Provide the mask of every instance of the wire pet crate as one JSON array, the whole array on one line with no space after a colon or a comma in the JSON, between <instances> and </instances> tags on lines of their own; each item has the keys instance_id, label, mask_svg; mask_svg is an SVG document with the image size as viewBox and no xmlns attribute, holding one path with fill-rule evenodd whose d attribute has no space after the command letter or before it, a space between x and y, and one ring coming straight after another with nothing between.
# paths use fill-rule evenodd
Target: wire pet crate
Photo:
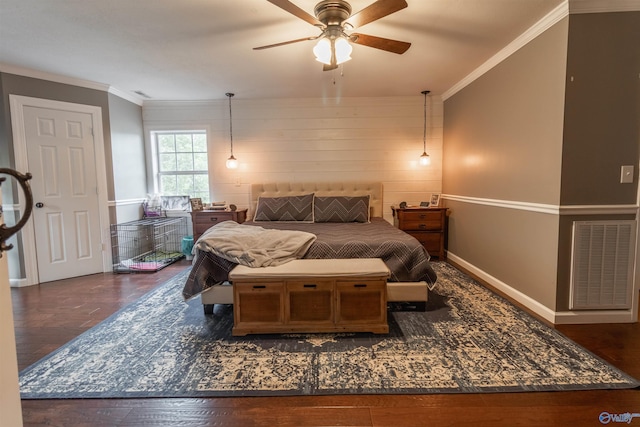
<instances>
[{"instance_id":1,"label":"wire pet crate","mask_svg":"<svg viewBox=\"0 0 640 427\"><path fill-rule=\"evenodd\" d=\"M113 271L117 273L146 272L155 272L184 257L181 248L182 239L188 234L186 217L156 217L132 221L124 223L111 225L111 235L113 266Z\"/></svg>"}]
</instances>

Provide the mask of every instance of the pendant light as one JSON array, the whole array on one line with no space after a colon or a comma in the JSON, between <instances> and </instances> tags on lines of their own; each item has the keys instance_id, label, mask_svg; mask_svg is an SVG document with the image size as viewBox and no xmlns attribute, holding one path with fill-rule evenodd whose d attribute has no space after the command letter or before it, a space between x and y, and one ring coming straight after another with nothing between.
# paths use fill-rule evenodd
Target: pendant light
<instances>
[{"instance_id":1,"label":"pendant light","mask_svg":"<svg viewBox=\"0 0 640 427\"><path fill-rule=\"evenodd\" d=\"M226 162L226 167L229 169L237 169L238 165L238 160L234 157L233 152L233 141L232 122L232 118L231 99L234 95L234 93L225 93L229 100L229 111L230 133L230 156Z\"/></svg>"},{"instance_id":2,"label":"pendant light","mask_svg":"<svg viewBox=\"0 0 640 427\"><path fill-rule=\"evenodd\" d=\"M430 165L431 161L430 156L426 152L426 141L427 119L427 95L431 92L427 90L421 92L424 96L424 117L423 140L423 152L419 160L420 165L426 166Z\"/></svg>"}]
</instances>

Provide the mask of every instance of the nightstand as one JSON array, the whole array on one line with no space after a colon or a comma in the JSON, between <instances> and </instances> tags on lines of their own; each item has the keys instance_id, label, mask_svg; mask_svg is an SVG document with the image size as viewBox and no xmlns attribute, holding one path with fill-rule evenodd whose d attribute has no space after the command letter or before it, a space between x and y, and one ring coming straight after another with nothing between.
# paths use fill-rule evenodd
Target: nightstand
<instances>
[{"instance_id":1,"label":"nightstand","mask_svg":"<svg viewBox=\"0 0 640 427\"><path fill-rule=\"evenodd\" d=\"M242 223L246 220L247 208L234 211L226 210L207 210L193 211L191 212L193 225L194 241L195 243L203 233L212 226L223 221L232 220L238 223Z\"/></svg>"},{"instance_id":2,"label":"nightstand","mask_svg":"<svg viewBox=\"0 0 640 427\"><path fill-rule=\"evenodd\" d=\"M425 248L431 257L441 260L446 260L445 244L447 212L448 208L438 208L440 207L428 208L412 207L402 208L392 207L394 218L394 225L417 239Z\"/></svg>"}]
</instances>

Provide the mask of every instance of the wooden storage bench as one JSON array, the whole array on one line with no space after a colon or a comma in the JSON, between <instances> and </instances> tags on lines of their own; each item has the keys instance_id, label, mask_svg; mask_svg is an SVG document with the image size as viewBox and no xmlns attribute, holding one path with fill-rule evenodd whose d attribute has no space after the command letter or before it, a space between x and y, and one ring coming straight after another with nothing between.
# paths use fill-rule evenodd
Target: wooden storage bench
<instances>
[{"instance_id":1,"label":"wooden storage bench","mask_svg":"<svg viewBox=\"0 0 640 427\"><path fill-rule=\"evenodd\" d=\"M233 335L240 335L265 333L326 332L361 332L388 333L386 284L390 273L384 262L376 258L362 259L299 259L274 267L251 268L239 265L230 272L229 279L233 283L234 313Z\"/></svg>"}]
</instances>

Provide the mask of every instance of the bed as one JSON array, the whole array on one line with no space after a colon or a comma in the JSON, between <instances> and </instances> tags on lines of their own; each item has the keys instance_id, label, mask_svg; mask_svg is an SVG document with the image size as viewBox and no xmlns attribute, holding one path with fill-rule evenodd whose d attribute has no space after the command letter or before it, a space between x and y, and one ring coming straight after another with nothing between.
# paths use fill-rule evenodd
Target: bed
<instances>
[{"instance_id":1,"label":"bed","mask_svg":"<svg viewBox=\"0 0 640 427\"><path fill-rule=\"evenodd\" d=\"M272 230L295 230L314 234L316 238L303 255L306 259L334 259L381 258L391 271L389 285L398 284L419 285L425 297L420 300L426 301L427 287L433 287L437 277L429 262L429 255L417 239L398 229L383 219L382 183L271 183L267 184L252 184L251 192L250 220L242 224ZM228 273L238 264L205 249L203 244L197 242L194 246L194 263L183 290L185 300L200 294L206 314L212 311L214 303L232 303L232 293L228 281ZM293 208L283 209L283 201L297 203ZM314 214L309 216L308 202Z\"/></svg>"}]
</instances>

